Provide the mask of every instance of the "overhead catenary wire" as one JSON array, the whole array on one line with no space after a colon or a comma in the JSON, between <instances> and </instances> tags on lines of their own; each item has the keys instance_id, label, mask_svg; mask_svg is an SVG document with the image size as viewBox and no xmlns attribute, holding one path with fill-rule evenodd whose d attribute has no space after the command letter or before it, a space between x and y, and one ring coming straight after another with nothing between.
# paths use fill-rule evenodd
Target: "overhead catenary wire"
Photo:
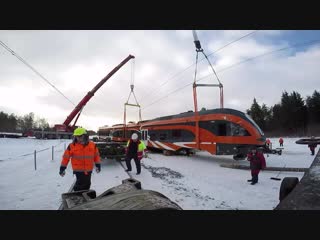
<instances>
[{"instance_id":1,"label":"overhead catenary wire","mask_svg":"<svg viewBox=\"0 0 320 240\"><path fill-rule=\"evenodd\" d=\"M255 30L236 39L225 45L224 45L221 47L212 52L205 57L198 60L198 63L207 58L208 57L217 52L234 43L257 32L260 30ZM195 62L193 63L184 69L175 74L166 81L161 84L160 85L160 86L151 91L147 94L145 98L146 98L152 94L156 91L160 89L159 88L163 86L173 79L177 77L179 75L186 71L196 64L198 64Z\"/></svg>"},{"instance_id":2,"label":"overhead catenary wire","mask_svg":"<svg viewBox=\"0 0 320 240\"><path fill-rule=\"evenodd\" d=\"M73 105L75 106L75 104L66 96L56 87L48 80L33 67L29 64L21 57L15 52L4 43L0 40L0 45L2 46L13 55L16 57L23 63L28 67L41 78L45 81L51 86L60 94L68 101Z\"/></svg>"},{"instance_id":3,"label":"overhead catenary wire","mask_svg":"<svg viewBox=\"0 0 320 240\"><path fill-rule=\"evenodd\" d=\"M218 71L218 73L220 73L236 66L244 63L250 61L254 60L257 58L259 58L268 55L273 54L273 53L289 49L299 46L307 45L311 45L315 43L320 42L320 39L316 39L318 40L314 40L306 42L294 44L290 46L279 49L273 50L256 56L251 58L246 59L242 61L238 62ZM199 81L208 77L212 75L213 74L209 74L205 76L197 80Z\"/></svg>"},{"instance_id":4,"label":"overhead catenary wire","mask_svg":"<svg viewBox=\"0 0 320 240\"><path fill-rule=\"evenodd\" d=\"M285 50L299 46L316 44L316 43L320 42L320 38L316 40L309 41L307 42L299 43L286 47L270 51L256 56L242 61L238 62L227 67L219 71L216 72L219 73L220 73L238 65L245 63L270 54L274 54L273 53ZM172 94L177 92L193 84L195 82L191 82L179 88L178 88L164 96L158 99L147 105L142 108L143 110L151 106L165 98L166 98ZM197 82L210 76L213 75L212 73L199 79L195 81Z\"/></svg>"}]
</instances>

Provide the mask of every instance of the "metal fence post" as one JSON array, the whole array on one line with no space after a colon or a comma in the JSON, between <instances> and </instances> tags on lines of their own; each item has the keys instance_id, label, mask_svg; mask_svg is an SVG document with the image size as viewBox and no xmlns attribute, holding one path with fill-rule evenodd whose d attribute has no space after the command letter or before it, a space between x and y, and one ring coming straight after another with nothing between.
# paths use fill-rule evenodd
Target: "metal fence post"
<instances>
[{"instance_id":1,"label":"metal fence post","mask_svg":"<svg viewBox=\"0 0 320 240\"><path fill-rule=\"evenodd\" d=\"M66 150L66 143L64 143L64 150Z\"/></svg>"},{"instance_id":2,"label":"metal fence post","mask_svg":"<svg viewBox=\"0 0 320 240\"><path fill-rule=\"evenodd\" d=\"M54 160L54 146L52 146L52 160Z\"/></svg>"},{"instance_id":3,"label":"metal fence post","mask_svg":"<svg viewBox=\"0 0 320 240\"><path fill-rule=\"evenodd\" d=\"M35 171L36 169L36 150L34 150L34 161Z\"/></svg>"}]
</instances>

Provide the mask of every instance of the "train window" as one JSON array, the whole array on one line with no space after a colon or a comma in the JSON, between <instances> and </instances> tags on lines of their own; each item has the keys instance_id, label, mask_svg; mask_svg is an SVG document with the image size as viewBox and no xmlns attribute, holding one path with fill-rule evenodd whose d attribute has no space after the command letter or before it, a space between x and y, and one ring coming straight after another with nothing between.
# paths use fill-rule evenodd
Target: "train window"
<instances>
[{"instance_id":1,"label":"train window","mask_svg":"<svg viewBox=\"0 0 320 240\"><path fill-rule=\"evenodd\" d=\"M156 139L156 134L155 133L151 133L150 135L150 139L151 141L155 141Z\"/></svg>"},{"instance_id":2,"label":"train window","mask_svg":"<svg viewBox=\"0 0 320 240\"><path fill-rule=\"evenodd\" d=\"M167 134L165 133L160 133L159 139L161 140L165 140L167 138Z\"/></svg>"},{"instance_id":3,"label":"train window","mask_svg":"<svg viewBox=\"0 0 320 240\"><path fill-rule=\"evenodd\" d=\"M218 134L216 135L221 136L226 136L227 134L227 123L219 123L218 126Z\"/></svg>"},{"instance_id":4,"label":"train window","mask_svg":"<svg viewBox=\"0 0 320 240\"><path fill-rule=\"evenodd\" d=\"M181 136L181 130L172 130L172 137L175 138L180 138Z\"/></svg>"},{"instance_id":5,"label":"train window","mask_svg":"<svg viewBox=\"0 0 320 240\"><path fill-rule=\"evenodd\" d=\"M195 135L191 132L186 130L182 130L182 135L181 140L184 141L189 142L194 141Z\"/></svg>"},{"instance_id":6,"label":"train window","mask_svg":"<svg viewBox=\"0 0 320 240\"><path fill-rule=\"evenodd\" d=\"M119 130L118 131L114 131L112 135L114 137L123 137L123 131Z\"/></svg>"},{"instance_id":7,"label":"train window","mask_svg":"<svg viewBox=\"0 0 320 240\"><path fill-rule=\"evenodd\" d=\"M124 137L128 138L132 138L131 137L133 133L133 131L131 130L127 131L126 132L126 136Z\"/></svg>"},{"instance_id":8,"label":"train window","mask_svg":"<svg viewBox=\"0 0 320 240\"><path fill-rule=\"evenodd\" d=\"M193 133L187 130L176 129L174 130L152 130L148 131L149 136L151 141L164 141L164 140L168 142L185 141L189 142L194 140L194 136L195 137Z\"/></svg>"},{"instance_id":9,"label":"train window","mask_svg":"<svg viewBox=\"0 0 320 240\"><path fill-rule=\"evenodd\" d=\"M250 136L249 132L241 126L239 124L233 123L231 121L230 126L230 130L231 136Z\"/></svg>"}]
</instances>

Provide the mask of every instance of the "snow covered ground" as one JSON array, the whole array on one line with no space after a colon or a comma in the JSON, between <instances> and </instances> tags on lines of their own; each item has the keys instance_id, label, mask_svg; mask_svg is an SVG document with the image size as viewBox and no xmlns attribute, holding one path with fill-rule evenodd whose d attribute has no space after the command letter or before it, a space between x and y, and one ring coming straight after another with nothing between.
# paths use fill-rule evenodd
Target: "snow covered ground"
<instances>
[{"instance_id":1,"label":"snow covered ground","mask_svg":"<svg viewBox=\"0 0 320 240\"><path fill-rule=\"evenodd\" d=\"M142 159L142 170L141 175L135 175L135 165L132 159L133 170L131 175L142 183L142 188L160 192L174 201L185 210L272 210L279 202L278 198L281 181L270 180L270 177L275 177L280 172L263 171L259 174L259 183L251 186L247 181L250 177L250 170L235 169L220 167L221 163L235 163L231 156L213 156L205 152L198 152L193 157L182 156L167 156L157 153L149 153L149 158ZM61 203L61 194L67 192L75 180L70 163L67 169L67 173L63 178L58 174L62 153L71 140L41 140L24 138L18 139L0 138L0 210L57 210ZM308 168L314 159L306 145L295 144L296 138L284 138L284 149L282 155L273 154L265 155L268 167L289 167ZM95 190L98 195L110 188L121 184L123 180L129 177L120 164L116 160L103 159L101 174L93 173L91 189ZM303 172L281 172L279 178L290 176L302 178ZM278 139L271 139L274 148L279 147ZM249 165L247 160L237 162L244 165ZM37 150L36 159L36 169L35 171L34 151ZM54 146L54 158L52 161L52 146Z\"/></svg>"}]
</instances>

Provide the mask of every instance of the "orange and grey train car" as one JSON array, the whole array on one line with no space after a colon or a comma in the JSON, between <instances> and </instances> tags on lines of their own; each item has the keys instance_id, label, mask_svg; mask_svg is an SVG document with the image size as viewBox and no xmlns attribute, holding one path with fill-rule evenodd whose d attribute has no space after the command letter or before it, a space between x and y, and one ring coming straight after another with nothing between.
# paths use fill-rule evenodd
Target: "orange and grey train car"
<instances>
[{"instance_id":1,"label":"orange and grey train car","mask_svg":"<svg viewBox=\"0 0 320 240\"><path fill-rule=\"evenodd\" d=\"M264 146L265 142L265 138L264 134L257 124L246 114L237 110L224 108L220 109L207 110L198 112L197 120L198 122L198 139L196 135L197 127L195 113L191 111L175 115L160 117L152 120L148 120L126 126L125 132L123 125L119 124L109 128L105 128L105 131L111 131L112 135L112 141L127 141L134 132L138 133L140 139L144 141L146 145L150 150L155 149L172 152L183 152L187 153L195 149L206 151L214 155L234 155L234 159L244 159L249 149L253 146Z\"/></svg>"},{"instance_id":2,"label":"orange and grey train car","mask_svg":"<svg viewBox=\"0 0 320 240\"><path fill-rule=\"evenodd\" d=\"M140 126L136 124L130 124L125 127L124 128L124 124L117 124L110 127L100 127L98 132L99 136L103 136L108 135L106 136L110 137L111 141L116 142L125 142L129 140L131 136L134 132L139 134Z\"/></svg>"},{"instance_id":3,"label":"orange and grey train car","mask_svg":"<svg viewBox=\"0 0 320 240\"><path fill-rule=\"evenodd\" d=\"M214 155L234 155L234 159L243 159L251 146L262 146L266 143L264 134L257 124L246 114L237 110L224 108L226 109L218 109L199 111L197 117L199 130L198 131L198 139L196 136L196 120L194 112L187 112L170 116L162 117L147 121L141 124L140 130L142 135L148 136L147 143L148 148L153 148L170 151L186 151L194 149L204 150Z\"/></svg>"}]
</instances>

